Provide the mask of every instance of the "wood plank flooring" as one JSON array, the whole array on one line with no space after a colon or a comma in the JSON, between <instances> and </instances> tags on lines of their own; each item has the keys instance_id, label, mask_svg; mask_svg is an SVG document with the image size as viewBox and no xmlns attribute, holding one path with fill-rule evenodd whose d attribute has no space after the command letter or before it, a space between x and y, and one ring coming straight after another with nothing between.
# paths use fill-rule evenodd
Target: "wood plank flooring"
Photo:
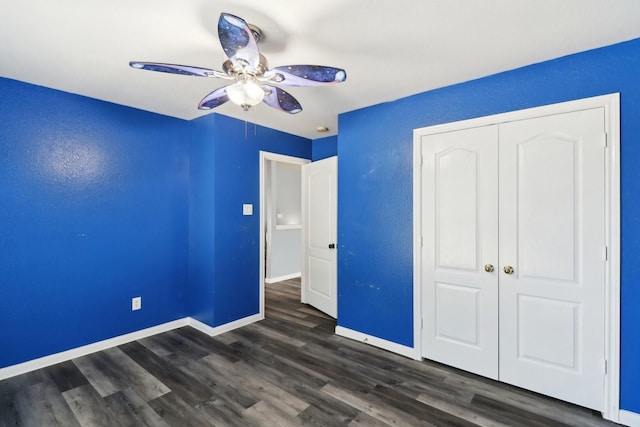
<instances>
[{"instance_id":1,"label":"wood plank flooring","mask_svg":"<svg viewBox=\"0 0 640 427\"><path fill-rule=\"evenodd\" d=\"M613 426L591 411L431 362L418 362L357 342L333 335L335 321L316 310L300 303L300 283L294 280L266 285L266 320L212 338L190 327L178 329L5 380L0 382L0 426L299 426Z\"/></svg>"}]
</instances>

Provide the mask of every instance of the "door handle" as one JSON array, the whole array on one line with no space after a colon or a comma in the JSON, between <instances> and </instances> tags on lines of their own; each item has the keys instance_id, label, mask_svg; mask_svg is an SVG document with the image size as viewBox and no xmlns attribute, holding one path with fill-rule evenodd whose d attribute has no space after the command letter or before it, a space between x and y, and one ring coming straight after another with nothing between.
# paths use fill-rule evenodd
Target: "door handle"
<instances>
[{"instance_id":1,"label":"door handle","mask_svg":"<svg viewBox=\"0 0 640 427\"><path fill-rule=\"evenodd\" d=\"M484 270L489 273L493 272L494 270L494 266L491 264L487 264L484 266Z\"/></svg>"},{"instance_id":2,"label":"door handle","mask_svg":"<svg viewBox=\"0 0 640 427\"><path fill-rule=\"evenodd\" d=\"M329 249L335 249L335 243L330 243L328 246Z\"/></svg>"},{"instance_id":3,"label":"door handle","mask_svg":"<svg viewBox=\"0 0 640 427\"><path fill-rule=\"evenodd\" d=\"M507 265L505 266L504 266L503 270L505 274L509 275L513 274L514 270L512 266Z\"/></svg>"}]
</instances>

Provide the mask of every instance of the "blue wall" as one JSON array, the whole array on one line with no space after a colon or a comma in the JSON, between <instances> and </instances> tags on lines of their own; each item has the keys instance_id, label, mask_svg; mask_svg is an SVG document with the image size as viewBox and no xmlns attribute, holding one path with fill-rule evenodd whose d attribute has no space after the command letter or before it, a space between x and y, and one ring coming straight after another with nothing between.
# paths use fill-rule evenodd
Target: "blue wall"
<instances>
[{"instance_id":1,"label":"blue wall","mask_svg":"<svg viewBox=\"0 0 640 427\"><path fill-rule=\"evenodd\" d=\"M338 273L339 293L339 325L409 346L413 345L412 250L412 130L416 128L615 92L621 92L621 174L622 243L621 290L622 294L621 359L621 408L640 413L640 326L640 214L640 113L640 39L538 64L344 114L339 117L340 133L338 187L338 240L340 244Z\"/></svg>"},{"instance_id":2,"label":"blue wall","mask_svg":"<svg viewBox=\"0 0 640 427\"><path fill-rule=\"evenodd\" d=\"M216 139L215 116L207 116L207 119L193 121L191 127L193 134L190 150L189 225L189 274L188 287L186 293L188 300L189 312L192 317L210 325L214 325L213 312L214 286L215 276L215 181L215 151Z\"/></svg>"},{"instance_id":3,"label":"blue wall","mask_svg":"<svg viewBox=\"0 0 640 427\"><path fill-rule=\"evenodd\" d=\"M259 309L259 245L260 241L259 206L259 151L263 151L311 159L311 140L261 127L254 128L252 124L245 138L245 122L218 115L209 115L193 121L195 135L191 150L190 215L190 258L192 266L190 281L191 310L193 317L212 326L218 326L257 313ZM254 216L242 216L242 204L253 204Z\"/></svg>"},{"instance_id":4,"label":"blue wall","mask_svg":"<svg viewBox=\"0 0 640 427\"><path fill-rule=\"evenodd\" d=\"M312 140L312 155L311 160L314 161L320 160L331 157L337 155L338 137L337 135L333 136Z\"/></svg>"},{"instance_id":5,"label":"blue wall","mask_svg":"<svg viewBox=\"0 0 640 427\"><path fill-rule=\"evenodd\" d=\"M187 122L0 78L0 258L0 367L6 366L184 317L187 313L184 292L187 279L188 141L185 136ZM141 295L143 310L131 312L131 299Z\"/></svg>"},{"instance_id":6,"label":"blue wall","mask_svg":"<svg viewBox=\"0 0 640 427\"><path fill-rule=\"evenodd\" d=\"M0 78L0 285L0 368L192 315L212 327L259 312L259 215L259 149L310 159L312 141L261 127L245 138L244 122L214 114L189 122L18 82ZM131 297L142 296L142 311L131 312ZM254 203L255 216L242 216L242 203Z\"/></svg>"},{"instance_id":7,"label":"blue wall","mask_svg":"<svg viewBox=\"0 0 640 427\"><path fill-rule=\"evenodd\" d=\"M245 136L243 122L219 115L215 117L218 136L216 142L216 182L215 186L216 204L216 295L214 301L215 318L214 325L219 325L259 312L259 249L261 228L259 222L259 150L308 159L311 159L311 141L303 138L261 127ZM242 206L246 202L254 205L254 216L242 216Z\"/></svg>"},{"instance_id":8,"label":"blue wall","mask_svg":"<svg viewBox=\"0 0 640 427\"><path fill-rule=\"evenodd\" d=\"M261 150L307 159L311 158L311 140L257 126L251 125L245 134L245 122L218 115L209 115L190 122L192 135L191 152L189 259L190 263L189 289L190 311L192 317L211 326L218 326L259 312L260 248L260 219L259 214L260 192L259 160ZM246 203L253 204L253 216L242 216L242 205Z\"/></svg>"}]
</instances>

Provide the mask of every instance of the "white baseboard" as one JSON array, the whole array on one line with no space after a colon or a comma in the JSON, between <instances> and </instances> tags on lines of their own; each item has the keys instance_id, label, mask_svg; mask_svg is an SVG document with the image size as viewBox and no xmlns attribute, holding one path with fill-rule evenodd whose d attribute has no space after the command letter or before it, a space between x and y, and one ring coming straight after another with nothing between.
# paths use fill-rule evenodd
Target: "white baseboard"
<instances>
[{"instance_id":1,"label":"white baseboard","mask_svg":"<svg viewBox=\"0 0 640 427\"><path fill-rule=\"evenodd\" d=\"M210 336L215 336L250 324L264 319L264 315L256 314L250 316L233 321L216 327L212 327L204 323L192 318L188 318L188 325Z\"/></svg>"},{"instance_id":2,"label":"white baseboard","mask_svg":"<svg viewBox=\"0 0 640 427\"><path fill-rule=\"evenodd\" d=\"M339 326L335 327L335 334L347 338L362 342L412 359L417 360L421 360L419 353L414 348L406 346L383 339L346 328Z\"/></svg>"},{"instance_id":3,"label":"white baseboard","mask_svg":"<svg viewBox=\"0 0 640 427\"><path fill-rule=\"evenodd\" d=\"M80 357L140 339L188 325L188 317L170 322L115 337L50 355L31 360L25 362L0 369L0 380L15 376Z\"/></svg>"},{"instance_id":4,"label":"white baseboard","mask_svg":"<svg viewBox=\"0 0 640 427\"><path fill-rule=\"evenodd\" d=\"M618 422L624 425L634 427L640 427L640 414L634 412L623 410L619 410L619 418Z\"/></svg>"},{"instance_id":5,"label":"white baseboard","mask_svg":"<svg viewBox=\"0 0 640 427\"><path fill-rule=\"evenodd\" d=\"M218 335L263 319L264 315L256 314L216 327L212 327L190 317L184 318L101 341L42 357L18 364L2 368L0 368L0 380L5 379L39 369L114 347L171 330L186 326L190 326L212 336Z\"/></svg>"},{"instance_id":6,"label":"white baseboard","mask_svg":"<svg viewBox=\"0 0 640 427\"><path fill-rule=\"evenodd\" d=\"M301 272L297 272L299 273L288 274L290 275L285 275L273 278L265 278L265 283L271 284L272 283L276 283L281 281L288 280L301 277Z\"/></svg>"}]
</instances>

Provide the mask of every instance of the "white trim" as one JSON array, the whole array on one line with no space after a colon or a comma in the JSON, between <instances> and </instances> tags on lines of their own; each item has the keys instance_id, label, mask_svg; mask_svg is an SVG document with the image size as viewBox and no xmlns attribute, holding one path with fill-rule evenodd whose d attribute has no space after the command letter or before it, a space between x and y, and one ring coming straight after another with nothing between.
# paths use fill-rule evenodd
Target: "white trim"
<instances>
[{"instance_id":1,"label":"white trim","mask_svg":"<svg viewBox=\"0 0 640 427\"><path fill-rule=\"evenodd\" d=\"M607 245L609 249L609 259L605 281L605 356L608 362L608 371L605 377L603 411L603 418L617 422L619 417L620 349L620 129L620 95L617 93L555 104L422 128L414 129L413 168L413 219L414 307L414 349L417 354L421 355L421 239L422 232L420 223L421 165L421 149L420 140L422 136L469 128L492 125L533 118L595 108L605 108L605 127L608 138L608 148L605 152L606 210Z\"/></svg>"},{"instance_id":2,"label":"white trim","mask_svg":"<svg viewBox=\"0 0 640 427\"><path fill-rule=\"evenodd\" d=\"M617 423L619 419L620 380L620 286L621 235L620 230L621 213L620 208L620 173L621 169L620 160L620 94L612 94L603 99L605 111L605 127L608 132L608 148L605 152L605 176L608 180L605 195L608 208L605 219L607 228L606 233L609 250L609 262L606 266L608 275L606 279L605 312L605 352L608 363L608 370L605 380L605 397L603 417Z\"/></svg>"},{"instance_id":3,"label":"white trim","mask_svg":"<svg viewBox=\"0 0 640 427\"><path fill-rule=\"evenodd\" d=\"M416 142L417 134L417 130L414 130L413 159L413 263L413 307L414 319L413 323L414 339L414 351L418 360L422 360L422 299L422 291L421 287L422 279L421 259L422 243L422 230L420 218L422 218L421 205L421 177L422 159L421 144Z\"/></svg>"},{"instance_id":4,"label":"white trim","mask_svg":"<svg viewBox=\"0 0 640 427\"><path fill-rule=\"evenodd\" d=\"M340 326L336 326L334 334L347 338L377 347L415 360L421 360L419 352L416 352L414 348L406 346L390 341Z\"/></svg>"},{"instance_id":5,"label":"white trim","mask_svg":"<svg viewBox=\"0 0 640 427\"><path fill-rule=\"evenodd\" d=\"M299 229L303 228L301 224L291 224L289 225L276 225L276 230L284 230Z\"/></svg>"},{"instance_id":6,"label":"white trim","mask_svg":"<svg viewBox=\"0 0 640 427\"><path fill-rule=\"evenodd\" d=\"M290 164L303 165L311 162L310 160L263 151L260 151L259 170L259 177L260 181L259 186L259 230L260 235L259 268L259 316L264 320L265 310L265 248L266 244L265 239L265 230L267 217L266 208L266 188L265 177L267 161L277 161Z\"/></svg>"},{"instance_id":7,"label":"white trim","mask_svg":"<svg viewBox=\"0 0 640 427\"><path fill-rule=\"evenodd\" d=\"M115 337L79 347L64 351L0 369L0 380L8 378L63 362L131 342L188 325L190 319L184 318L148 328Z\"/></svg>"},{"instance_id":8,"label":"white trim","mask_svg":"<svg viewBox=\"0 0 640 427\"><path fill-rule=\"evenodd\" d=\"M452 122L415 129L413 130L414 139L414 144L416 135L430 135L458 130L506 123L528 119L602 107L612 112L608 109L619 107L619 93L605 95L546 105L481 117L459 121Z\"/></svg>"},{"instance_id":9,"label":"white trim","mask_svg":"<svg viewBox=\"0 0 640 427\"><path fill-rule=\"evenodd\" d=\"M640 414L634 412L623 410L619 410L619 423L627 426L636 427L640 427Z\"/></svg>"},{"instance_id":10,"label":"white trim","mask_svg":"<svg viewBox=\"0 0 640 427\"><path fill-rule=\"evenodd\" d=\"M265 318L259 314L255 314L217 327L212 327L204 323L190 317L180 319L144 329L57 353L3 368L0 368L0 380L6 379L15 376L84 356L138 340L186 326L190 326L210 336L215 336L258 321Z\"/></svg>"},{"instance_id":11,"label":"white trim","mask_svg":"<svg viewBox=\"0 0 640 427\"><path fill-rule=\"evenodd\" d=\"M265 278L265 283L269 284L276 283L281 281L293 279L302 277L301 276L301 272L296 272L298 273L294 273L273 278Z\"/></svg>"},{"instance_id":12,"label":"white trim","mask_svg":"<svg viewBox=\"0 0 640 427\"><path fill-rule=\"evenodd\" d=\"M204 323L192 318L188 318L188 325L210 336L214 336L219 335L264 319L264 315L257 314L249 316L215 327L212 327Z\"/></svg>"}]
</instances>

